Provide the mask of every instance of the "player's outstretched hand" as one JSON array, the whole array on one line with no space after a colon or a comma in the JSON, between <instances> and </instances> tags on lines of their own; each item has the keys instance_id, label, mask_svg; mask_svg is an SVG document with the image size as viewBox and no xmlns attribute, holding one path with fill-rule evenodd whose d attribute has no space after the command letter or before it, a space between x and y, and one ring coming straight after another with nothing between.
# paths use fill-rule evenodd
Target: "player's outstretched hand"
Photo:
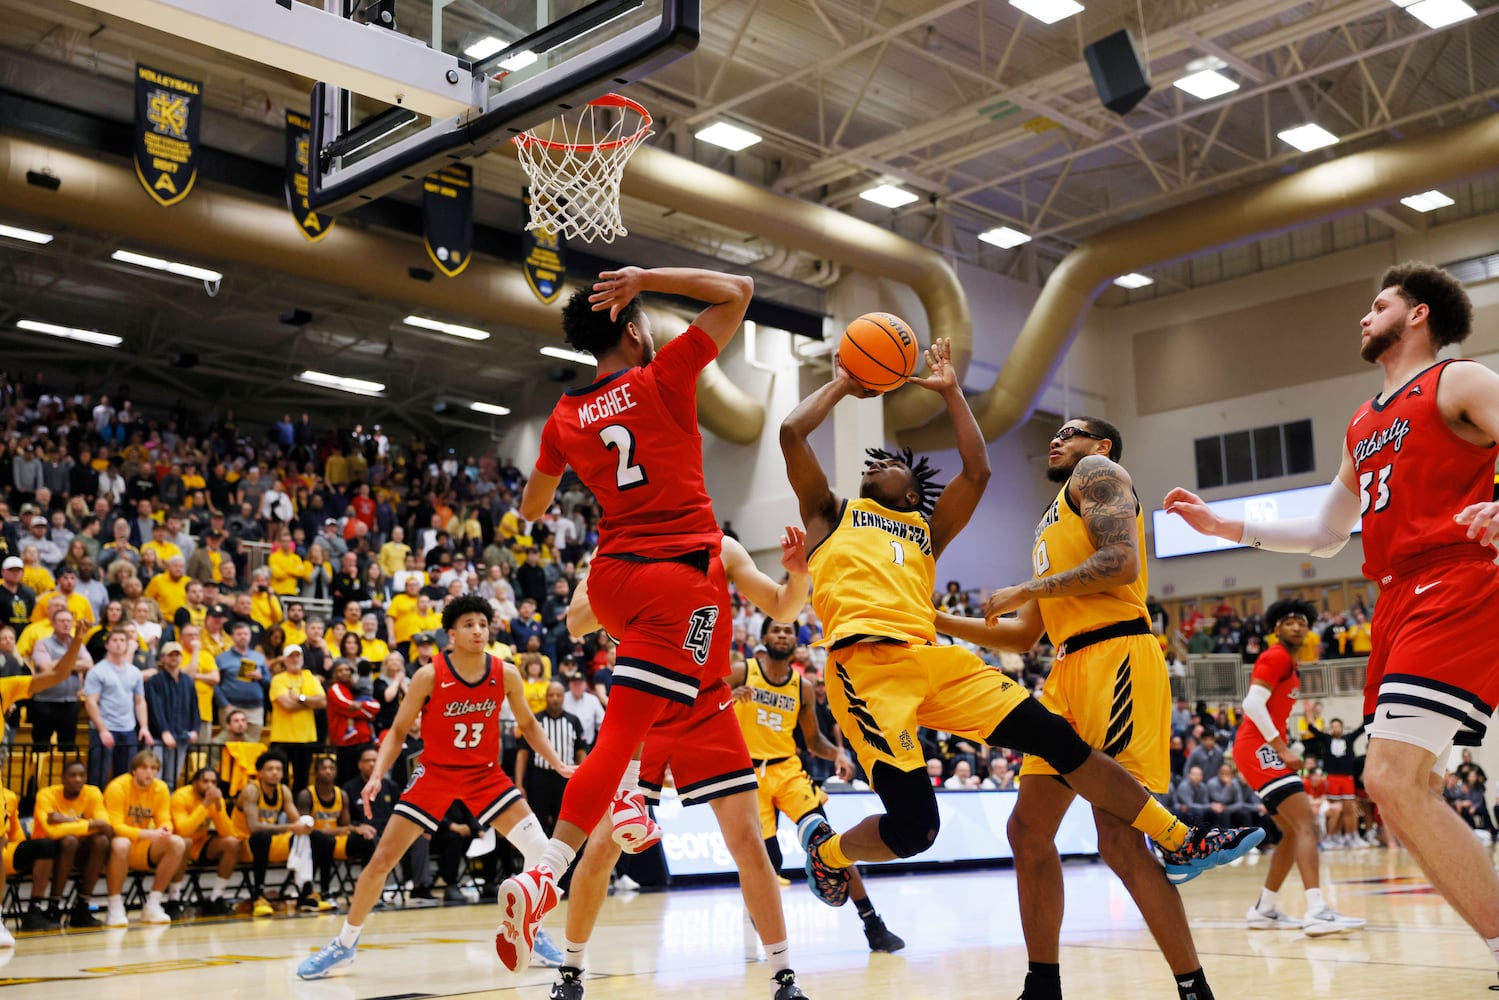
<instances>
[{"instance_id":1,"label":"player's outstretched hand","mask_svg":"<svg viewBox=\"0 0 1499 1000\"><path fill-rule=\"evenodd\" d=\"M833 382L841 384L845 395L850 395L859 398L871 398L880 395L880 391L866 387L851 377L842 364L836 350L833 354L834 373Z\"/></svg>"},{"instance_id":2,"label":"player's outstretched hand","mask_svg":"<svg viewBox=\"0 0 1499 1000\"><path fill-rule=\"evenodd\" d=\"M913 376L909 378L908 382L935 392L942 393L957 386L957 376L951 361L951 344L949 338L937 338L926 351L926 360L932 374L924 378Z\"/></svg>"},{"instance_id":3,"label":"player's outstretched hand","mask_svg":"<svg viewBox=\"0 0 1499 1000\"><path fill-rule=\"evenodd\" d=\"M631 265L618 270L601 272L598 281L593 284L594 292L588 297L594 311L609 311L611 323L617 319L620 311L630 303L642 290L643 269Z\"/></svg>"},{"instance_id":4,"label":"player's outstretched hand","mask_svg":"<svg viewBox=\"0 0 1499 1000\"><path fill-rule=\"evenodd\" d=\"M807 555L805 545L805 532L798 526L786 525L780 541L782 550L781 565L789 574L808 574Z\"/></svg>"},{"instance_id":5,"label":"player's outstretched hand","mask_svg":"<svg viewBox=\"0 0 1499 1000\"><path fill-rule=\"evenodd\" d=\"M1199 496L1181 487L1177 487L1171 490L1164 498L1163 507L1166 513L1180 515L1195 531L1205 535L1218 535L1222 520L1218 515L1213 512Z\"/></svg>"},{"instance_id":6,"label":"player's outstretched hand","mask_svg":"<svg viewBox=\"0 0 1499 1000\"><path fill-rule=\"evenodd\" d=\"M1499 537L1499 502L1485 502L1471 505L1455 515L1454 519L1458 524L1468 526L1467 538L1478 540L1481 545L1494 545Z\"/></svg>"},{"instance_id":7,"label":"player's outstretched hand","mask_svg":"<svg viewBox=\"0 0 1499 1000\"><path fill-rule=\"evenodd\" d=\"M1019 586L1011 586L996 589L986 600L984 606L984 615L986 622L990 625L998 624L1000 617L1008 612L1017 610L1029 600Z\"/></svg>"}]
</instances>

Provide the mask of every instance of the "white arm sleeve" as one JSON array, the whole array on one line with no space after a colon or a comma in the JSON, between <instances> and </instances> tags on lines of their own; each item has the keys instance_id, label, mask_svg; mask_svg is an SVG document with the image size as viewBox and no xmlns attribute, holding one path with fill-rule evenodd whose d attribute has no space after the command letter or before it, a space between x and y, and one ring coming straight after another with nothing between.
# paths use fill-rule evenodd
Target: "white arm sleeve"
<instances>
[{"instance_id":1,"label":"white arm sleeve","mask_svg":"<svg viewBox=\"0 0 1499 1000\"><path fill-rule=\"evenodd\" d=\"M1240 543L1251 547L1291 553L1305 552L1318 557L1329 557L1341 550L1358 524L1361 514L1359 497L1347 489L1339 479L1334 479L1325 495L1321 509L1316 516L1269 522L1245 522Z\"/></svg>"},{"instance_id":2,"label":"white arm sleeve","mask_svg":"<svg viewBox=\"0 0 1499 1000\"><path fill-rule=\"evenodd\" d=\"M1251 684L1242 704L1245 717L1252 721L1266 741L1270 742L1282 736L1275 726L1268 711L1268 698L1271 690L1261 685Z\"/></svg>"}]
</instances>

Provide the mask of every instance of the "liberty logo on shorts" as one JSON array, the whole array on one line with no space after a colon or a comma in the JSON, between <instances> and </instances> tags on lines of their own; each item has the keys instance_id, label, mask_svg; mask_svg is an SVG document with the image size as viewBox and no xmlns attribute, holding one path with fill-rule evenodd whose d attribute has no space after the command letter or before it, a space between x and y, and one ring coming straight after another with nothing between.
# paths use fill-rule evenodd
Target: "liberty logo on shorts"
<instances>
[{"instance_id":1,"label":"liberty logo on shorts","mask_svg":"<svg viewBox=\"0 0 1499 1000\"><path fill-rule=\"evenodd\" d=\"M695 661L699 666L706 663L719 611L717 606L706 606L692 611L686 636L681 647L692 653Z\"/></svg>"},{"instance_id":2,"label":"liberty logo on shorts","mask_svg":"<svg viewBox=\"0 0 1499 1000\"><path fill-rule=\"evenodd\" d=\"M1285 770L1286 766L1277 751L1270 744L1264 744L1258 749L1257 754L1261 767L1272 770Z\"/></svg>"}]
</instances>

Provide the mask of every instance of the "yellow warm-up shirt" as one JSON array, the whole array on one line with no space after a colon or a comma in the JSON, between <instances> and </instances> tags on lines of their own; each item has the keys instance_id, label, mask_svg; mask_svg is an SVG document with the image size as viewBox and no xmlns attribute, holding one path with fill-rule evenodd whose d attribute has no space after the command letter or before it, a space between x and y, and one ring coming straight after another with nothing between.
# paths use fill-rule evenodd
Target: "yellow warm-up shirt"
<instances>
[{"instance_id":1,"label":"yellow warm-up shirt","mask_svg":"<svg viewBox=\"0 0 1499 1000\"><path fill-rule=\"evenodd\" d=\"M147 789L137 787L133 774L127 773L114 778L104 789L104 801L109 820L114 829L114 834L135 841L148 829L172 829L169 788L161 779L155 779Z\"/></svg>"},{"instance_id":2,"label":"yellow warm-up shirt","mask_svg":"<svg viewBox=\"0 0 1499 1000\"><path fill-rule=\"evenodd\" d=\"M98 820L109 821L101 790L92 785L84 785L76 798L68 799L63 785L59 784L38 790L34 812L33 833L36 837L54 839L69 836L83 836L87 834L90 822ZM48 817L55 813L63 818L57 823L51 823Z\"/></svg>"}]
</instances>

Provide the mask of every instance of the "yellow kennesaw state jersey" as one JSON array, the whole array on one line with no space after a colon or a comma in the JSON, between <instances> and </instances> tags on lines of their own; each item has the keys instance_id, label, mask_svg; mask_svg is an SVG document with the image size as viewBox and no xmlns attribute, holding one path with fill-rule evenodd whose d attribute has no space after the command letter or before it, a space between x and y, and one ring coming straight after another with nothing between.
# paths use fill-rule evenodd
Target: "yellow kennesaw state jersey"
<instances>
[{"instance_id":1,"label":"yellow kennesaw state jersey","mask_svg":"<svg viewBox=\"0 0 1499 1000\"><path fill-rule=\"evenodd\" d=\"M753 697L750 702L735 702L735 708L751 758L757 760L769 760L794 756L797 752L794 734L800 709L802 676L792 669L788 681L779 685L773 684L764 675L757 659L751 658L746 665L746 685L751 688Z\"/></svg>"},{"instance_id":2,"label":"yellow kennesaw state jersey","mask_svg":"<svg viewBox=\"0 0 1499 1000\"><path fill-rule=\"evenodd\" d=\"M1136 502L1136 528L1140 567L1139 576L1131 583L1081 597L1041 598L1038 603L1046 633L1054 644L1059 645L1077 634L1118 622L1149 618L1145 603L1148 589L1145 555L1143 510ZM1038 526L1033 554L1033 568L1037 579L1075 569L1096 552L1079 511L1073 504L1065 483Z\"/></svg>"},{"instance_id":3,"label":"yellow kennesaw state jersey","mask_svg":"<svg viewBox=\"0 0 1499 1000\"><path fill-rule=\"evenodd\" d=\"M836 527L808 557L813 589L813 607L824 628L823 646L851 636L886 637L918 643L935 643L935 612L932 599L936 571L928 523L923 513L892 510L868 498L845 499Z\"/></svg>"},{"instance_id":4,"label":"yellow kennesaw state jersey","mask_svg":"<svg viewBox=\"0 0 1499 1000\"><path fill-rule=\"evenodd\" d=\"M319 796L316 787L311 788L312 805L313 829L320 830L332 830L338 827L343 805L343 793L341 789L335 786L333 790L333 798L331 803L324 802Z\"/></svg>"},{"instance_id":5,"label":"yellow kennesaw state jersey","mask_svg":"<svg viewBox=\"0 0 1499 1000\"><path fill-rule=\"evenodd\" d=\"M260 797L258 803L249 807L258 810L257 822L268 825L280 825L286 822L285 805L290 795L286 785L277 785L274 799L270 797L261 786ZM235 835L243 839L252 835L246 811L237 808L232 817Z\"/></svg>"}]
</instances>

